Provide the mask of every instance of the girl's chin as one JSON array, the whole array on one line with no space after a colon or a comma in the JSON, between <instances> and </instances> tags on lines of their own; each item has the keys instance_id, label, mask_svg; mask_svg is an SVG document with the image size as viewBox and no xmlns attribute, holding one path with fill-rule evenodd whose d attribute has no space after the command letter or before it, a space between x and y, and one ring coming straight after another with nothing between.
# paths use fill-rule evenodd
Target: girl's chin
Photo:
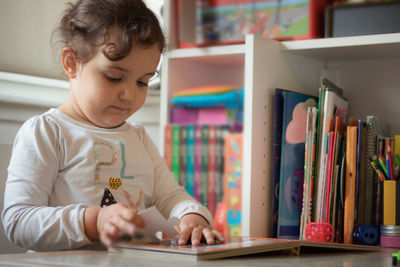
<instances>
[{"instance_id":1,"label":"girl's chin","mask_svg":"<svg viewBox=\"0 0 400 267\"><path fill-rule=\"evenodd\" d=\"M126 118L122 118L120 119L115 119L105 120L93 121L92 124L97 127L104 128L116 128L120 126L125 123Z\"/></svg>"}]
</instances>

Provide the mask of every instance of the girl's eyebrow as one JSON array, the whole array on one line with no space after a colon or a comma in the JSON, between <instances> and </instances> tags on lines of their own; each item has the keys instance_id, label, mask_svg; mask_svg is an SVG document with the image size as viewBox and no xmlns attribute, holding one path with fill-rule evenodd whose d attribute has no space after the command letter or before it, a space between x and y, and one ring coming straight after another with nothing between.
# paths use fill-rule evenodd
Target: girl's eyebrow
<instances>
[{"instance_id":1,"label":"girl's eyebrow","mask_svg":"<svg viewBox=\"0 0 400 267\"><path fill-rule=\"evenodd\" d=\"M125 72L130 72L130 71L122 67L115 65L111 65L107 67L118 70ZM156 74L156 72L148 72L150 73L146 73L142 76L152 76Z\"/></svg>"},{"instance_id":2,"label":"girl's eyebrow","mask_svg":"<svg viewBox=\"0 0 400 267\"><path fill-rule=\"evenodd\" d=\"M115 65L109 65L108 68L113 69L115 69L123 72L130 73L130 71L129 70L119 66ZM150 76L152 76L156 75L157 72L148 72L150 73L146 73L140 77Z\"/></svg>"},{"instance_id":3,"label":"girl's eyebrow","mask_svg":"<svg viewBox=\"0 0 400 267\"><path fill-rule=\"evenodd\" d=\"M119 70L124 72L128 72L130 71L126 69L119 66L113 65L109 65L108 68Z\"/></svg>"}]
</instances>

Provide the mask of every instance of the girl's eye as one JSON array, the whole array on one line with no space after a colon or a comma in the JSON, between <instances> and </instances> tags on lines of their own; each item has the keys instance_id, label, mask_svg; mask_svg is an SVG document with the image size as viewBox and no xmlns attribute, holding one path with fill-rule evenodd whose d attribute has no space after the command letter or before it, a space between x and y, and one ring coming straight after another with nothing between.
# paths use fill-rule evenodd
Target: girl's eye
<instances>
[{"instance_id":1,"label":"girl's eye","mask_svg":"<svg viewBox=\"0 0 400 267\"><path fill-rule=\"evenodd\" d=\"M123 79L120 78L117 78L109 76L106 75L106 79L110 81L111 82L116 82L114 83L119 82Z\"/></svg>"},{"instance_id":2,"label":"girl's eye","mask_svg":"<svg viewBox=\"0 0 400 267\"><path fill-rule=\"evenodd\" d=\"M137 81L137 85L140 87L148 87L148 84L144 82L140 81Z\"/></svg>"}]
</instances>

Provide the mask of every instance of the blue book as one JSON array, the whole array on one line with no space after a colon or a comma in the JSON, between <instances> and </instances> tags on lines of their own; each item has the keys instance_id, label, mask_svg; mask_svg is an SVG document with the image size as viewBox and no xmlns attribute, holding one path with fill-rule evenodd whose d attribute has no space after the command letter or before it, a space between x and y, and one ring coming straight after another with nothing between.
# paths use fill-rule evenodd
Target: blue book
<instances>
[{"instance_id":1,"label":"blue book","mask_svg":"<svg viewBox=\"0 0 400 267\"><path fill-rule=\"evenodd\" d=\"M195 158L195 149L194 151L195 145L195 127L192 123L192 125L187 125L186 128L186 154L187 158L186 165L186 190L193 198L194 196L194 182L195 164L194 166Z\"/></svg>"},{"instance_id":2,"label":"blue book","mask_svg":"<svg viewBox=\"0 0 400 267\"><path fill-rule=\"evenodd\" d=\"M271 215L272 220L270 232L270 236L273 238L277 238L277 230L278 208L279 189L280 167L281 154L282 134L282 127L283 105L283 92L290 92L284 89L276 88L275 91L274 105L273 122L273 173L271 192L272 200L272 207L270 217Z\"/></svg>"},{"instance_id":3,"label":"blue book","mask_svg":"<svg viewBox=\"0 0 400 267\"><path fill-rule=\"evenodd\" d=\"M283 92L282 140L279 185L278 225L277 230L278 238L299 239L300 218L302 207L302 202L304 175L304 163L305 149L307 110L308 106L317 106L318 98L313 96L294 92Z\"/></svg>"}]
</instances>

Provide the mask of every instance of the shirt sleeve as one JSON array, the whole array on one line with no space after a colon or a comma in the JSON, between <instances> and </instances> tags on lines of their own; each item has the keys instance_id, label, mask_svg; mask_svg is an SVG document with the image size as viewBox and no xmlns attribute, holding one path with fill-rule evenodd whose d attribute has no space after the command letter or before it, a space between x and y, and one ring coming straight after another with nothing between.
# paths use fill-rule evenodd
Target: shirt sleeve
<instances>
[{"instance_id":1,"label":"shirt sleeve","mask_svg":"<svg viewBox=\"0 0 400 267\"><path fill-rule=\"evenodd\" d=\"M141 125L135 125L140 138L142 139L147 152L152 160L154 171L154 189L152 201L157 208L166 218L174 216L180 219L183 216L190 213L196 213L202 216L207 220L211 227L213 227L213 219L208 209L203 206L188 194L183 187L179 186L177 182L176 182L172 173L169 169L165 161L161 156L156 147Z\"/></svg>"},{"instance_id":2,"label":"shirt sleeve","mask_svg":"<svg viewBox=\"0 0 400 267\"><path fill-rule=\"evenodd\" d=\"M49 207L49 199L52 193L54 183L57 178L62 155L60 149L56 125L49 123L44 116L30 119L21 127L16 137L9 166L4 199L4 208L1 216L6 234L11 241L24 248L39 251L46 251L78 248L92 243L84 233L83 217L86 206L81 204L58 207Z\"/></svg>"}]
</instances>

